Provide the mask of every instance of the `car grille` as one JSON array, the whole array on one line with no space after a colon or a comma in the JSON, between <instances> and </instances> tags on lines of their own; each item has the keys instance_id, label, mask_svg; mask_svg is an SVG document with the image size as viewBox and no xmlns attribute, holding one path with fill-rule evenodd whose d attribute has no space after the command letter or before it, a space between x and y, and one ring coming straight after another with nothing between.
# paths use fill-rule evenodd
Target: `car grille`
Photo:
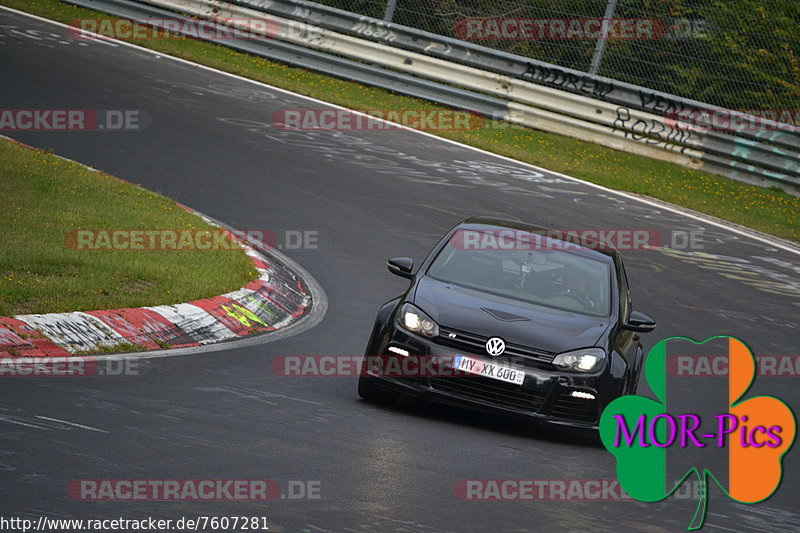
<instances>
[{"instance_id":1,"label":"car grille","mask_svg":"<svg viewBox=\"0 0 800 533\"><path fill-rule=\"evenodd\" d=\"M484 377L460 373L455 377L431 378L430 385L436 390L467 398L485 401L498 406L514 409L535 412L539 410L546 396L545 394L523 389L522 386L504 382Z\"/></svg>"},{"instance_id":2,"label":"car grille","mask_svg":"<svg viewBox=\"0 0 800 533\"><path fill-rule=\"evenodd\" d=\"M460 330L450 328L440 327L440 333L436 340L438 344L444 345L474 353L482 354L486 353L485 345L489 338ZM552 362L557 354L540 350L536 350L525 346L507 343L505 352L502 357L507 357L518 358L525 364L529 364L534 367L552 369Z\"/></svg>"},{"instance_id":3,"label":"car grille","mask_svg":"<svg viewBox=\"0 0 800 533\"><path fill-rule=\"evenodd\" d=\"M551 411L551 416L558 418L562 418L577 421L595 423L598 418L598 406L596 400L591 400L580 398L575 398L570 396L570 391L565 391L560 394Z\"/></svg>"}]
</instances>

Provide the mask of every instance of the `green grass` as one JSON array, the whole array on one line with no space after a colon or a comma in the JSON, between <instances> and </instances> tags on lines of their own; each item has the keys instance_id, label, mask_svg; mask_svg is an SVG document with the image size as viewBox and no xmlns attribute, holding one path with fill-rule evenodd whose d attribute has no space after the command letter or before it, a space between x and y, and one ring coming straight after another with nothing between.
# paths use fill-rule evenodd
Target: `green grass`
<instances>
[{"instance_id":1,"label":"green grass","mask_svg":"<svg viewBox=\"0 0 800 533\"><path fill-rule=\"evenodd\" d=\"M79 350L74 353L76 355L93 355L112 354L125 352L130 353L134 352L147 351L146 347L142 345L130 343L122 343L107 347L105 346L96 348L92 350Z\"/></svg>"},{"instance_id":2,"label":"green grass","mask_svg":"<svg viewBox=\"0 0 800 533\"><path fill-rule=\"evenodd\" d=\"M487 121L484 128L466 131L439 131L438 135L612 188L649 196L795 241L800 241L800 198L772 189L761 188L673 164L617 151L563 136L517 127L507 127ZM357 109L443 109L437 105L351 82L280 64L209 43L187 39L152 39L130 41L136 44L320 99ZM102 14L52 0L2 0L6 5L65 23L80 17L96 18Z\"/></svg>"},{"instance_id":3,"label":"green grass","mask_svg":"<svg viewBox=\"0 0 800 533\"><path fill-rule=\"evenodd\" d=\"M81 250L68 246L68 231L80 229L205 229L209 227L202 219L180 208L172 200L39 150L0 139L0 226L4 231L0 232L0 316L19 314L76 311L178 303L218 295L238 289L258 276L251 261L241 250L183 250L179 251Z\"/></svg>"}]
</instances>

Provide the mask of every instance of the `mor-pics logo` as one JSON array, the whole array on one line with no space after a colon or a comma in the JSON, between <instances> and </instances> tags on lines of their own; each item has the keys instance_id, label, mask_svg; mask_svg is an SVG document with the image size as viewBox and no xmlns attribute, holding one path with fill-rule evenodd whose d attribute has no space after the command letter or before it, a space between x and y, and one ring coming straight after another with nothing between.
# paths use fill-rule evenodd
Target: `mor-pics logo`
<instances>
[{"instance_id":1,"label":"mor-pics logo","mask_svg":"<svg viewBox=\"0 0 800 533\"><path fill-rule=\"evenodd\" d=\"M662 500L670 496L694 474L700 485L698 506L688 529L699 529L705 520L709 485L711 480L732 499L742 503L758 503L777 491L782 476L781 459L795 440L796 424L792 411L781 401L768 395L744 398L756 374L756 360L745 344L733 337L719 336L697 343L681 336L663 340L650 350L645 365L645 376L657 400L634 395L623 396L615 400L604 410L600 422L600 436L605 447L616 457L618 478L623 489L635 499L650 502ZM686 379L669 372L676 360L687 356L726 358L726 374Z\"/></svg>"}]
</instances>

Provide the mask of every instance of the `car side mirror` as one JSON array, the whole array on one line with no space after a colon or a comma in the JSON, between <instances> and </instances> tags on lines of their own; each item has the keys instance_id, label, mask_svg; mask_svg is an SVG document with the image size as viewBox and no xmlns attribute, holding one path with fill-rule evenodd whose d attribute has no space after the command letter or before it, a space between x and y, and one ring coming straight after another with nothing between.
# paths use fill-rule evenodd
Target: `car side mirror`
<instances>
[{"instance_id":1,"label":"car side mirror","mask_svg":"<svg viewBox=\"0 0 800 533\"><path fill-rule=\"evenodd\" d=\"M398 276L410 279L413 279L414 276L411 271L412 271L414 263L412 259L407 257L400 257L396 258L392 258L387 261L388 270L392 273Z\"/></svg>"},{"instance_id":2,"label":"car side mirror","mask_svg":"<svg viewBox=\"0 0 800 533\"><path fill-rule=\"evenodd\" d=\"M636 311L632 311L629 317L623 327L624 329L636 332L646 333L652 331L656 326L656 321L643 313Z\"/></svg>"}]
</instances>

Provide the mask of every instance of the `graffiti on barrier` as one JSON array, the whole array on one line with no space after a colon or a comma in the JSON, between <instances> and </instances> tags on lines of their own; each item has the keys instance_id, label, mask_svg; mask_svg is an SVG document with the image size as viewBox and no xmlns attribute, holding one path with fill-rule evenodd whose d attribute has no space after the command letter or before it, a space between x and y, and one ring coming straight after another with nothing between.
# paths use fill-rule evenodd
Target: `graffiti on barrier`
<instances>
[{"instance_id":1,"label":"graffiti on barrier","mask_svg":"<svg viewBox=\"0 0 800 533\"><path fill-rule=\"evenodd\" d=\"M686 144L692 139L692 131L687 127L683 127L675 122L667 124L661 120L651 119L633 118L629 108L619 106L616 110L616 117L613 124L614 131L623 131L625 138L673 151L684 153L687 148Z\"/></svg>"},{"instance_id":2,"label":"graffiti on barrier","mask_svg":"<svg viewBox=\"0 0 800 533\"><path fill-rule=\"evenodd\" d=\"M549 85L557 88L591 96L591 97L603 99L614 89L613 85L599 80L587 75L579 75L554 67L547 67L533 63L529 63L525 72L522 73L521 78L526 80Z\"/></svg>"}]
</instances>

